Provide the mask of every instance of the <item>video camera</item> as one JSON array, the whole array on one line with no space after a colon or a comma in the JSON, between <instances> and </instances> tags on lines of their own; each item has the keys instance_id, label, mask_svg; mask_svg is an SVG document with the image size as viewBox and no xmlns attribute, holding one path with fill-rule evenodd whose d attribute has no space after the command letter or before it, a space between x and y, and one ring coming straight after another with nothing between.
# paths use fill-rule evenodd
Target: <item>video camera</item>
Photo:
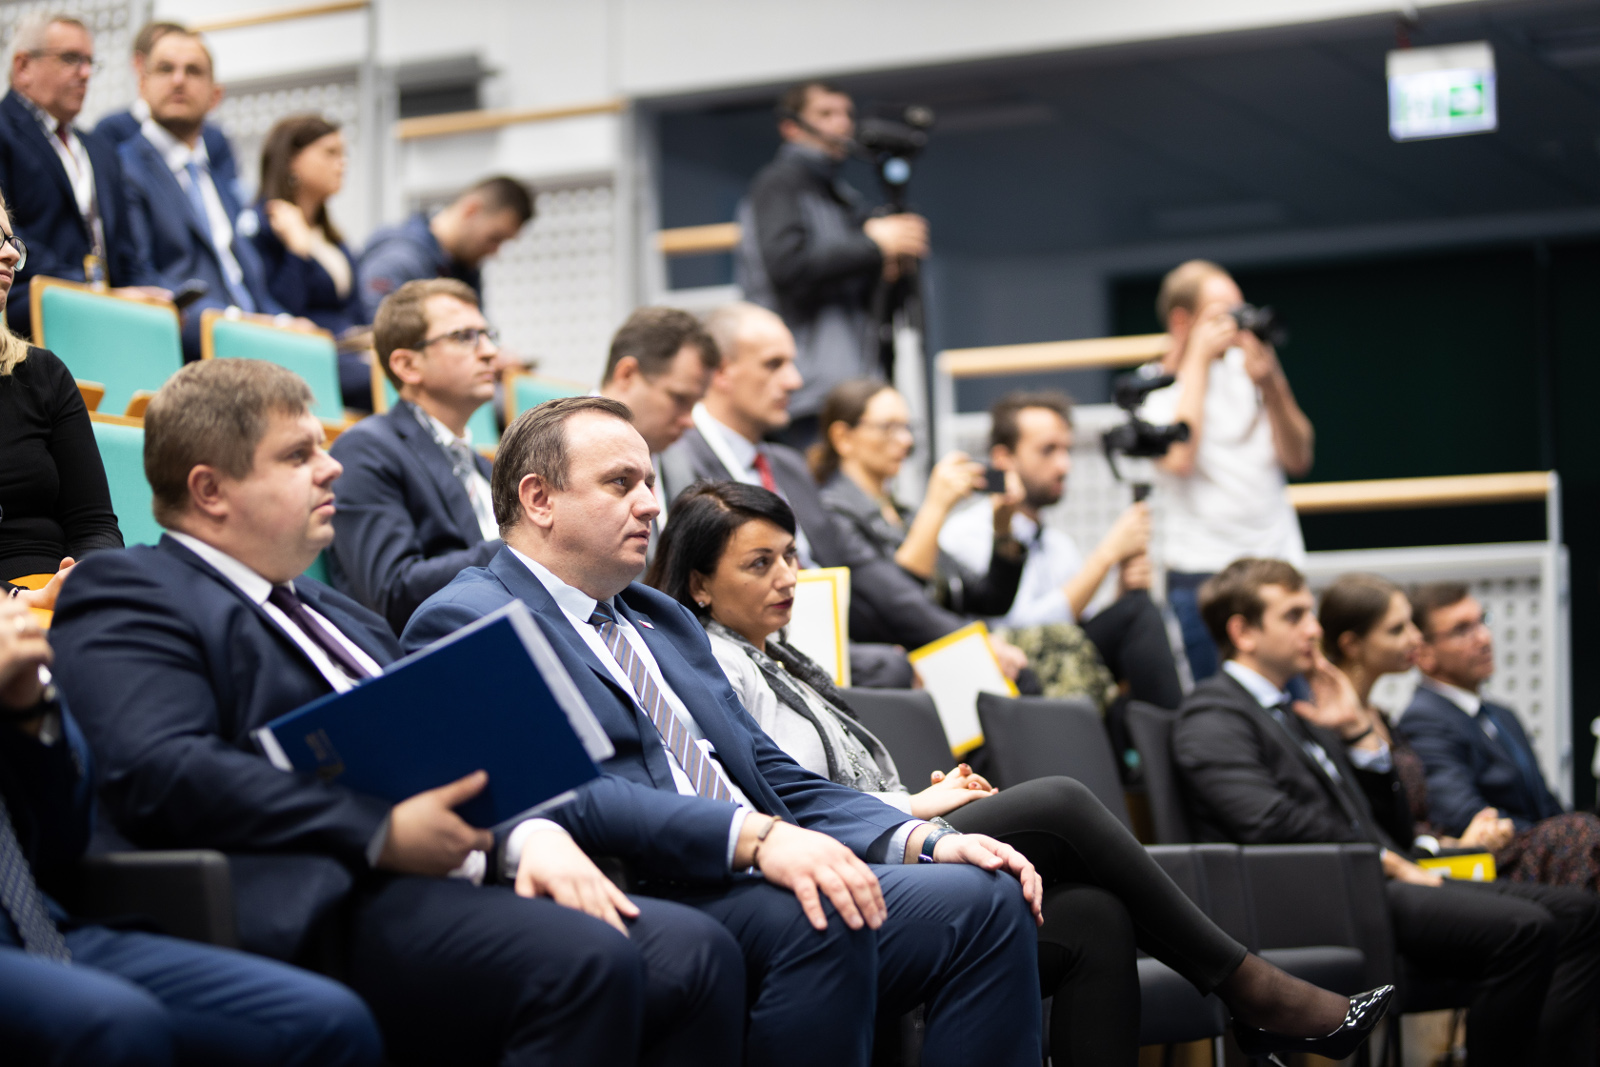
<instances>
[{"instance_id":1,"label":"video camera","mask_svg":"<svg viewBox=\"0 0 1600 1067\"><path fill-rule=\"evenodd\" d=\"M1187 441L1190 436L1190 426L1184 422L1158 427L1138 417L1137 410L1151 392L1172 385L1176 380L1174 375L1161 372L1158 365L1151 364L1117 380L1113 401L1128 414L1128 421L1104 432L1102 442L1113 475L1121 482L1122 476L1115 459L1117 452L1132 458L1159 458L1165 456L1173 444ZM1134 501L1142 501L1148 497L1151 487L1148 483L1134 483Z\"/></svg>"},{"instance_id":2,"label":"video camera","mask_svg":"<svg viewBox=\"0 0 1600 1067\"><path fill-rule=\"evenodd\" d=\"M889 203L890 213L901 213L907 210L907 189L912 173L912 162L926 147L930 130L935 120L933 109L913 104L893 114L865 117L858 125L854 142L856 154L875 167Z\"/></svg>"},{"instance_id":3,"label":"video camera","mask_svg":"<svg viewBox=\"0 0 1600 1067\"><path fill-rule=\"evenodd\" d=\"M1272 307L1258 307L1245 303L1230 310L1239 330L1252 332L1258 338L1275 348L1283 346L1288 341L1288 335L1282 320Z\"/></svg>"}]
</instances>

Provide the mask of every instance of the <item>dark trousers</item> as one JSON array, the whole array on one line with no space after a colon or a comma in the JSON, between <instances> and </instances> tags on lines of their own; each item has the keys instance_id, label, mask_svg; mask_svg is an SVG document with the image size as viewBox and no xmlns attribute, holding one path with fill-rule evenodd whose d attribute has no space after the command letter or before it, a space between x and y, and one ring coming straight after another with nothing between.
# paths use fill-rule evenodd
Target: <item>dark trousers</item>
<instances>
[{"instance_id":1,"label":"dark trousers","mask_svg":"<svg viewBox=\"0 0 1600 1067\"><path fill-rule=\"evenodd\" d=\"M1131 1065L1137 1058L1140 998L1134 945L1173 968L1203 993L1210 993L1239 966L1247 950L1213 923L1154 862L1144 848L1084 785L1072 778L1054 777L1025 782L954 810L945 818L960 831L988 834L1013 846L1030 858L1046 884L1045 923L1038 934L1042 993L1052 997L1051 1054L1054 1064Z\"/></svg>"},{"instance_id":2,"label":"dark trousers","mask_svg":"<svg viewBox=\"0 0 1600 1067\"><path fill-rule=\"evenodd\" d=\"M1467 1015L1467 1055L1474 1067L1509 1065L1592 1065L1595 1061L1594 1029L1595 1009L1600 1003L1600 898L1580 888L1499 881L1492 883L1448 883L1435 889L1390 881L1387 892L1398 949L1408 962L1424 974L1475 980L1477 984Z\"/></svg>"},{"instance_id":3,"label":"dark trousers","mask_svg":"<svg viewBox=\"0 0 1600 1067\"><path fill-rule=\"evenodd\" d=\"M1200 614L1198 603L1198 590L1212 574L1168 571L1166 576L1167 584L1167 601L1179 623L1192 678L1196 683L1215 674L1220 666L1217 649Z\"/></svg>"},{"instance_id":4,"label":"dark trousers","mask_svg":"<svg viewBox=\"0 0 1600 1067\"><path fill-rule=\"evenodd\" d=\"M462 880L386 876L365 887L354 916L349 981L373 1008L395 1063L533 1065L606 1064L738 1064L743 1025L743 969L738 946L718 924L695 910L671 902L632 897L642 911L626 937L597 919L542 898L524 899L505 886L476 887Z\"/></svg>"},{"instance_id":5,"label":"dark trousers","mask_svg":"<svg viewBox=\"0 0 1600 1067\"><path fill-rule=\"evenodd\" d=\"M1182 702L1183 694L1161 612L1145 590L1134 590L1125 594L1091 618L1081 623L1081 627L1099 651L1107 666L1118 680L1129 682L1132 698L1175 711Z\"/></svg>"},{"instance_id":6,"label":"dark trousers","mask_svg":"<svg viewBox=\"0 0 1600 1067\"><path fill-rule=\"evenodd\" d=\"M870 1060L876 1017L894 1018L925 1003L927 1024L922 1063L928 1067L968 1067L975 1062L1002 1067L1036 1067L1040 1060L1040 1009L1037 988L1034 922L1015 878L959 864L875 866L889 914L880 930L850 931L823 898L830 924L821 933L809 925L791 891L765 881L742 878L729 889L678 897L721 922L743 947L750 1005L745 1060L752 1067L771 1065L864 1067Z\"/></svg>"},{"instance_id":7,"label":"dark trousers","mask_svg":"<svg viewBox=\"0 0 1600 1067\"><path fill-rule=\"evenodd\" d=\"M125 1067L177 1064L214 1065L378 1065L383 1051L375 1021L355 994L331 980L278 962L230 950L139 932L116 932L92 925L66 933L71 965L41 960L8 943L0 943L0 1059L7 1063Z\"/></svg>"}]
</instances>

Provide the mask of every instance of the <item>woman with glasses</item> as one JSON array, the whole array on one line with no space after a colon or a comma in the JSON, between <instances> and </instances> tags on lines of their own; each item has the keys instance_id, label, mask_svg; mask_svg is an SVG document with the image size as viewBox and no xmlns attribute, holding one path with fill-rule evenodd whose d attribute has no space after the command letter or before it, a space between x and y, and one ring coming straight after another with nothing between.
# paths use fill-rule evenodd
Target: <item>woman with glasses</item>
<instances>
[{"instance_id":1,"label":"woman with glasses","mask_svg":"<svg viewBox=\"0 0 1600 1067\"><path fill-rule=\"evenodd\" d=\"M1353 753L1367 753L1352 762L1377 819L1398 843L1425 852L1466 849L1494 853L1499 877L1515 881L1577 885L1600 891L1600 818L1588 813L1565 813L1542 819L1519 831L1505 814L1492 806L1480 809L1457 837L1430 823L1428 784L1422 760L1369 697L1376 682L1385 674L1404 672L1416 665L1424 640L1413 620L1412 603L1396 585L1378 576L1358 573L1341 576L1323 594L1318 616L1323 628L1322 646L1326 659L1310 677L1315 701L1295 706L1306 719L1340 733Z\"/></svg>"},{"instance_id":2,"label":"woman with glasses","mask_svg":"<svg viewBox=\"0 0 1600 1067\"><path fill-rule=\"evenodd\" d=\"M340 338L367 327L354 279L353 256L330 216L326 202L341 190L346 164L345 142L338 125L312 113L281 119L269 132L262 151L260 193L256 207L257 227L251 239L263 262L271 295L289 314L306 318ZM346 406L371 411L371 370L361 351L340 353L340 382Z\"/></svg>"},{"instance_id":3,"label":"woman with glasses","mask_svg":"<svg viewBox=\"0 0 1600 1067\"><path fill-rule=\"evenodd\" d=\"M84 402L69 369L50 351L32 347L0 324L0 595L20 596L33 607L52 608L59 585L75 559L95 550L124 546L111 502L106 476ZM0 200L0 307L4 306L15 276L26 263L27 247L13 233L4 202Z\"/></svg>"}]
</instances>

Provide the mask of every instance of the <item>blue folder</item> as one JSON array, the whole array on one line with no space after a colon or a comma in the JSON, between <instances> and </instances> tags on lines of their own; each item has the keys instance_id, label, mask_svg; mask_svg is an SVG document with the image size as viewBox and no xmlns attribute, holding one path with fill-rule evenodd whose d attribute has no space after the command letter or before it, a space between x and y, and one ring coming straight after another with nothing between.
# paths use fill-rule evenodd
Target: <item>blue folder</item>
<instances>
[{"instance_id":1,"label":"blue folder","mask_svg":"<svg viewBox=\"0 0 1600 1067\"><path fill-rule=\"evenodd\" d=\"M499 827L571 799L573 789L598 776L597 764L613 755L611 743L525 606L517 601L395 663L382 674L343 693L329 694L252 732L259 748L280 770L313 773L348 789L397 802L482 769L490 777L484 791L456 809L463 819L477 827Z\"/></svg>"}]
</instances>

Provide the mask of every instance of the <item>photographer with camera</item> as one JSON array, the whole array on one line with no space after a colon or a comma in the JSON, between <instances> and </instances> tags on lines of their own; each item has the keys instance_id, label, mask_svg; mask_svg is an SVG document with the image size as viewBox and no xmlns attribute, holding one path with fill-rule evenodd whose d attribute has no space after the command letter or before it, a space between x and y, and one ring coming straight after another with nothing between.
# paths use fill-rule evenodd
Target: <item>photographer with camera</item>
<instances>
[{"instance_id":1,"label":"photographer with camera","mask_svg":"<svg viewBox=\"0 0 1600 1067\"><path fill-rule=\"evenodd\" d=\"M1172 340L1160 370L1176 376L1176 384L1149 394L1142 413L1152 423L1188 425L1189 439L1174 443L1157 465L1159 484L1167 510L1166 527L1171 533L1164 546L1168 600L1180 622L1192 675L1197 682L1218 670L1217 651L1200 616L1197 597L1200 584L1239 557L1275 558L1302 566L1305 550L1296 514L1285 493L1286 477L1303 475L1312 466L1314 429L1297 403L1274 349L1283 336L1270 310L1247 305L1237 284L1222 267L1204 260L1190 260L1171 271L1161 283L1156 309Z\"/></svg>"},{"instance_id":2,"label":"photographer with camera","mask_svg":"<svg viewBox=\"0 0 1600 1067\"><path fill-rule=\"evenodd\" d=\"M845 380L882 376L879 318L887 303L879 298L880 287L899 278L907 263L928 255L928 224L918 214L902 213L871 217L862 195L839 177L839 166L856 149L854 107L849 95L824 82L808 82L784 92L777 105L778 129L783 141L774 161L758 174L739 213L743 236L736 254L737 277L747 299L777 312L793 334L798 348L796 365L805 383L790 400L791 423L782 435L784 442L803 449L817 436L817 414L828 391Z\"/></svg>"},{"instance_id":3,"label":"photographer with camera","mask_svg":"<svg viewBox=\"0 0 1600 1067\"><path fill-rule=\"evenodd\" d=\"M1148 503L1132 503L1086 556L1067 532L1045 525L1043 511L1063 500L1072 459L1071 401L1064 393L1016 392L1001 398L991 409L989 464L995 469L1015 474L1024 496L1011 517L1011 534L1027 551L1012 608L999 621L1004 637L1025 652L1047 696L1089 695L1105 708L1116 693L1111 678L1128 683L1133 698L1175 710L1183 695L1160 611L1150 598L1151 566L1147 555L1151 529ZM942 526L938 546L964 567L981 573L995 549L991 508L979 506L957 511ZM1118 599L1088 619L1082 615L1111 570L1118 569Z\"/></svg>"}]
</instances>

